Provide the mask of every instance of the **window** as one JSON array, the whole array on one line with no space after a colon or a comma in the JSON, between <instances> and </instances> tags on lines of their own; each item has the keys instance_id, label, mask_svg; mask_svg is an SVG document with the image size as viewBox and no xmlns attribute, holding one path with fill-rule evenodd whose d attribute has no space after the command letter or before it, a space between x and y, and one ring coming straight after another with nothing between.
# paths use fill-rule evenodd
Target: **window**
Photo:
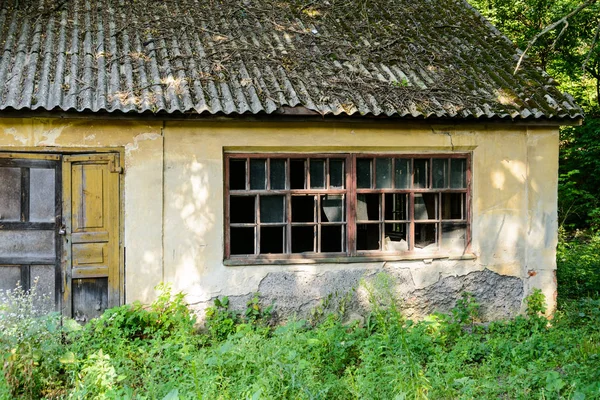
<instances>
[{"instance_id":1,"label":"window","mask_svg":"<svg viewBox=\"0 0 600 400\"><path fill-rule=\"evenodd\" d=\"M469 213L470 189L470 158L468 154L433 155L303 154L225 154L226 192L226 258L245 260L271 260L309 258L368 257L426 255L463 253L468 249L470 238Z\"/></svg>"}]
</instances>

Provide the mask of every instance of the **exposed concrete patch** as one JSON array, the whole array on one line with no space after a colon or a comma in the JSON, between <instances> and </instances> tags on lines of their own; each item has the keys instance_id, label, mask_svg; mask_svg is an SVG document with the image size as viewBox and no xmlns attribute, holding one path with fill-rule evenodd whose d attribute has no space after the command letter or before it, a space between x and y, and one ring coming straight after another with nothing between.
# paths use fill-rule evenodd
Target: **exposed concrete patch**
<instances>
[{"instance_id":1,"label":"exposed concrete patch","mask_svg":"<svg viewBox=\"0 0 600 400\"><path fill-rule=\"evenodd\" d=\"M416 290L403 308L407 316L419 318L434 312L440 312L447 313L453 308L463 292L470 292L481 305L481 316L483 320L491 320L511 317L519 312L524 291L523 281L519 278L500 275L486 269L480 272L475 272L462 276L450 276L443 278L436 283L424 289Z\"/></svg>"},{"instance_id":2,"label":"exposed concrete patch","mask_svg":"<svg viewBox=\"0 0 600 400\"><path fill-rule=\"evenodd\" d=\"M275 304L274 309L278 318L283 319L292 316L307 318L311 310L325 301L329 303L330 309L335 310L341 298L354 288L357 289L347 305L349 314L366 316L369 308L368 295L365 290L359 287L361 279L371 280L377 273L386 272L392 279L393 289L400 301L400 306L407 317L418 319L435 312L448 312L453 308L463 292L471 292L481 305L482 319L489 320L512 317L519 312L524 292L523 281L519 278L500 275L490 270L476 271L463 275L442 277L425 288L416 287L411 269L386 266L381 269L360 269L329 271L315 274L286 271L268 273L258 286L257 290L264 305ZM253 294L249 293L243 295L229 296L230 309L243 311ZM193 306L200 313L213 304L214 298L207 302L198 303Z\"/></svg>"}]
</instances>

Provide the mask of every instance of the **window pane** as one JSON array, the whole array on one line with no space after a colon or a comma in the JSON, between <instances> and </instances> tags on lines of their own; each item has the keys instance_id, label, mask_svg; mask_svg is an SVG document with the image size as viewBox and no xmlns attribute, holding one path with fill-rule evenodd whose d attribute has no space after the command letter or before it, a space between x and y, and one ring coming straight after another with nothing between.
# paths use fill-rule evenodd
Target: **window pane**
<instances>
[{"instance_id":1,"label":"window pane","mask_svg":"<svg viewBox=\"0 0 600 400\"><path fill-rule=\"evenodd\" d=\"M376 158L376 188L392 188L392 172L391 174L392 166L392 158Z\"/></svg>"},{"instance_id":2,"label":"window pane","mask_svg":"<svg viewBox=\"0 0 600 400\"><path fill-rule=\"evenodd\" d=\"M395 159L395 188L401 189L405 189L410 187L410 159Z\"/></svg>"},{"instance_id":3,"label":"window pane","mask_svg":"<svg viewBox=\"0 0 600 400\"><path fill-rule=\"evenodd\" d=\"M305 166L306 160L302 159L291 160L290 171L291 189L304 189L306 188L305 184L306 176Z\"/></svg>"},{"instance_id":4,"label":"window pane","mask_svg":"<svg viewBox=\"0 0 600 400\"><path fill-rule=\"evenodd\" d=\"M442 196L442 219L466 219L466 193L444 193Z\"/></svg>"},{"instance_id":5,"label":"window pane","mask_svg":"<svg viewBox=\"0 0 600 400\"><path fill-rule=\"evenodd\" d=\"M315 196L292 196L292 222L315 222Z\"/></svg>"},{"instance_id":6,"label":"window pane","mask_svg":"<svg viewBox=\"0 0 600 400\"><path fill-rule=\"evenodd\" d=\"M433 188L448 188L448 159L433 159Z\"/></svg>"},{"instance_id":7,"label":"window pane","mask_svg":"<svg viewBox=\"0 0 600 400\"><path fill-rule=\"evenodd\" d=\"M428 171L429 161L426 159L414 159L414 188L429 188L429 169Z\"/></svg>"},{"instance_id":8,"label":"window pane","mask_svg":"<svg viewBox=\"0 0 600 400\"><path fill-rule=\"evenodd\" d=\"M443 249L455 252L464 252L466 245L466 225L462 224L442 224L442 241L441 246Z\"/></svg>"},{"instance_id":9,"label":"window pane","mask_svg":"<svg viewBox=\"0 0 600 400\"><path fill-rule=\"evenodd\" d=\"M357 188L372 188L372 159L357 159Z\"/></svg>"},{"instance_id":10,"label":"window pane","mask_svg":"<svg viewBox=\"0 0 600 400\"><path fill-rule=\"evenodd\" d=\"M250 190L262 190L266 189L266 160L262 159L251 159L250 162Z\"/></svg>"},{"instance_id":11,"label":"window pane","mask_svg":"<svg viewBox=\"0 0 600 400\"><path fill-rule=\"evenodd\" d=\"M246 227L240 228L236 227L232 227L230 233L230 250L232 255L254 254L254 242L255 238L254 231L255 228L251 227Z\"/></svg>"},{"instance_id":12,"label":"window pane","mask_svg":"<svg viewBox=\"0 0 600 400\"><path fill-rule=\"evenodd\" d=\"M231 159L230 162L229 180L230 190L246 190L246 160L241 160Z\"/></svg>"},{"instance_id":13,"label":"window pane","mask_svg":"<svg viewBox=\"0 0 600 400\"><path fill-rule=\"evenodd\" d=\"M380 250L380 224L357 224L357 237L356 242L357 246L357 250Z\"/></svg>"},{"instance_id":14,"label":"window pane","mask_svg":"<svg viewBox=\"0 0 600 400\"><path fill-rule=\"evenodd\" d=\"M55 169L31 169L30 171L30 221L35 222L54 222L56 217L55 214Z\"/></svg>"},{"instance_id":15,"label":"window pane","mask_svg":"<svg viewBox=\"0 0 600 400\"><path fill-rule=\"evenodd\" d=\"M325 253L336 252L343 252L343 242L344 238L343 236L344 230L343 226L321 226L321 252Z\"/></svg>"},{"instance_id":16,"label":"window pane","mask_svg":"<svg viewBox=\"0 0 600 400\"><path fill-rule=\"evenodd\" d=\"M415 220L426 220L437 219L438 211L438 193L416 193L414 196L414 216Z\"/></svg>"},{"instance_id":17,"label":"window pane","mask_svg":"<svg viewBox=\"0 0 600 400\"><path fill-rule=\"evenodd\" d=\"M310 187L316 189L320 189L325 188L325 160L310 159Z\"/></svg>"},{"instance_id":18,"label":"window pane","mask_svg":"<svg viewBox=\"0 0 600 400\"><path fill-rule=\"evenodd\" d=\"M0 254L4 257L36 257L51 258L55 257L55 231L19 231L13 230L11 231L0 231Z\"/></svg>"},{"instance_id":19,"label":"window pane","mask_svg":"<svg viewBox=\"0 0 600 400\"><path fill-rule=\"evenodd\" d=\"M408 194L385 194L385 213L384 220L408 220Z\"/></svg>"},{"instance_id":20,"label":"window pane","mask_svg":"<svg viewBox=\"0 0 600 400\"><path fill-rule=\"evenodd\" d=\"M270 159L270 188L273 190L282 190L286 188L286 165L287 161L282 159Z\"/></svg>"},{"instance_id":21,"label":"window pane","mask_svg":"<svg viewBox=\"0 0 600 400\"><path fill-rule=\"evenodd\" d=\"M292 245L292 253L315 252L314 246L315 232L315 226L292 226L292 235L291 239Z\"/></svg>"},{"instance_id":22,"label":"window pane","mask_svg":"<svg viewBox=\"0 0 600 400\"><path fill-rule=\"evenodd\" d=\"M284 253L285 243L285 227L261 227L260 248L260 254L279 254Z\"/></svg>"},{"instance_id":23,"label":"window pane","mask_svg":"<svg viewBox=\"0 0 600 400\"><path fill-rule=\"evenodd\" d=\"M343 195L322 195L321 198L321 222L340 222L345 220L344 199Z\"/></svg>"},{"instance_id":24,"label":"window pane","mask_svg":"<svg viewBox=\"0 0 600 400\"><path fill-rule=\"evenodd\" d=\"M357 194L357 203L356 207L357 213L357 220L360 221L368 221L366 220L376 221L380 219L379 214L381 194Z\"/></svg>"},{"instance_id":25,"label":"window pane","mask_svg":"<svg viewBox=\"0 0 600 400\"><path fill-rule=\"evenodd\" d=\"M0 221L20 221L21 201L21 168L0 168Z\"/></svg>"},{"instance_id":26,"label":"window pane","mask_svg":"<svg viewBox=\"0 0 600 400\"><path fill-rule=\"evenodd\" d=\"M390 251L397 252L408 251L408 224L385 224L384 241L384 251Z\"/></svg>"},{"instance_id":27,"label":"window pane","mask_svg":"<svg viewBox=\"0 0 600 400\"><path fill-rule=\"evenodd\" d=\"M285 217L284 196L260 196L260 223L272 223L285 222Z\"/></svg>"},{"instance_id":28,"label":"window pane","mask_svg":"<svg viewBox=\"0 0 600 400\"><path fill-rule=\"evenodd\" d=\"M256 211L255 206L255 196L231 196L230 201L230 223L254 223Z\"/></svg>"},{"instance_id":29,"label":"window pane","mask_svg":"<svg viewBox=\"0 0 600 400\"><path fill-rule=\"evenodd\" d=\"M344 160L331 159L329 162L330 184L330 188L345 188L345 177L344 164Z\"/></svg>"},{"instance_id":30,"label":"window pane","mask_svg":"<svg viewBox=\"0 0 600 400\"><path fill-rule=\"evenodd\" d=\"M426 251L437 250L437 224L421 224L417 223L415 226L415 251Z\"/></svg>"},{"instance_id":31,"label":"window pane","mask_svg":"<svg viewBox=\"0 0 600 400\"><path fill-rule=\"evenodd\" d=\"M466 188L466 159L451 159L451 188Z\"/></svg>"}]
</instances>

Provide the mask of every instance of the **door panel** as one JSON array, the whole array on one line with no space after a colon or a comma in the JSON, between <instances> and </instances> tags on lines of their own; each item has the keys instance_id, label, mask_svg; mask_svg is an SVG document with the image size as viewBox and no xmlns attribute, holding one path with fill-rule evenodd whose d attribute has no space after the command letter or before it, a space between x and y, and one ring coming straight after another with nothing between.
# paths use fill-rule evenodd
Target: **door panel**
<instances>
[{"instance_id":1,"label":"door panel","mask_svg":"<svg viewBox=\"0 0 600 400\"><path fill-rule=\"evenodd\" d=\"M120 276L119 217L120 213L119 178L118 169L113 167L118 164L118 156L114 154L97 154L89 155L65 156L63 160L63 218L65 226L65 236L63 252L66 286L64 297L65 313L83 322L98 316L107 308L119 305L121 281Z\"/></svg>"},{"instance_id":2,"label":"door panel","mask_svg":"<svg viewBox=\"0 0 600 400\"><path fill-rule=\"evenodd\" d=\"M60 194L60 156L52 154L32 154L0 152L0 291L14 289L18 283L23 290L29 290L37 281L37 291L36 308L43 310L57 310L61 300L60 291L61 283L60 250L61 241L57 238L61 209L59 200Z\"/></svg>"}]
</instances>

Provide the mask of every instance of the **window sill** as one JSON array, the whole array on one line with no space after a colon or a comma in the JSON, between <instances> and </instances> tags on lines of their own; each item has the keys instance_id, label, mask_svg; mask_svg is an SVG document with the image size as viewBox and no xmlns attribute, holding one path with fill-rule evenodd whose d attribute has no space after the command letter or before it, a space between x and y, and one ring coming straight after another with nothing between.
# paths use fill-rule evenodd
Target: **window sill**
<instances>
[{"instance_id":1,"label":"window sill","mask_svg":"<svg viewBox=\"0 0 600 400\"><path fill-rule=\"evenodd\" d=\"M478 258L474 253L456 254L429 254L386 255L362 256L356 256L352 257L346 256L340 256L338 257L332 256L320 258L312 257L283 258L265 257L255 257L251 258L245 257L233 257L223 261L225 266L269 265L315 264L336 263L342 264L353 263L387 262L406 261L433 260L445 259L450 260L474 260Z\"/></svg>"}]
</instances>

